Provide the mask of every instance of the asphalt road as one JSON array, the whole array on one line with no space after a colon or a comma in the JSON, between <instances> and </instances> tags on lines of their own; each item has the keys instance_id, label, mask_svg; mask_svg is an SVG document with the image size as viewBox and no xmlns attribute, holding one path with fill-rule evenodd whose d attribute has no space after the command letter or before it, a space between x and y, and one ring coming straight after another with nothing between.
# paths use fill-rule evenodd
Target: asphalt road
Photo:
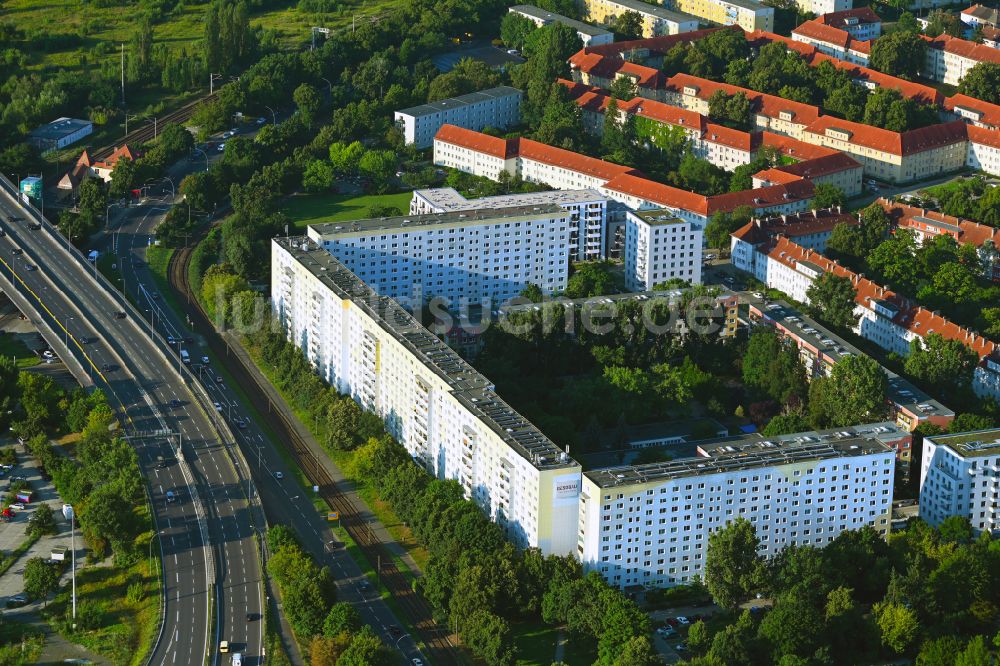
<instances>
[{"instance_id":1,"label":"asphalt road","mask_svg":"<svg viewBox=\"0 0 1000 666\"><path fill-rule=\"evenodd\" d=\"M218 664L217 641L220 637L238 645L248 665L261 663L263 604L260 573L247 502L237 475L220 442L220 434L175 370L164 359L164 343L154 339L115 294L98 285L82 257L68 253L56 231L46 224L39 230L30 230L27 223L36 219L11 195L6 183L0 196L0 214L6 235L0 239L0 269L41 311L54 330L61 332L73 355L87 367L96 385L108 392L111 403L125 415L123 424L137 451L141 468L148 482L163 557L164 593L163 627L150 664L199 664L208 654ZM165 430L180 433L184 461L175 456L176 438L163 436ZM174 492L177 501L167 502L167 491ZM120 309L128 312L123 320L114 316ZM23 254L14 256L14 248L23 249ZM177 408L169 407L173 400L180 401ZM157 465L162 455L166 466Z\"/></svg>"},{"instance_id":2,"label":"asphalt road","mask_svg":"<svg viewBox=\"0 0 1000 666\"><path fill-rule=\"evenodd\" d=\"M225 382L215 381L224 374L216 371L226 360L212 357L206 366L201 363L202 356L211 356L200 334L191 329L183 316L170 308L159 293L145 259L146 250L154 241L154 230L171 206L172 188L164 181L149 188L149 197L139 205L127 209L98 249L103 252L112 252L121 268L126 292L133 296L147 320L142 324L147 331L151 322L162 335L180 339L190 337L195 343L185 345L192 360L192 368L223 416L228 421L249 465L249 492L259 499L271 524L284 524L294 529L305 547L317 560L329 566L336 580L339 600L354 604L365 623L375 629L385 644L397 650L410 662L414 659L428 661L412 637L401 630L401 623L338 540L325 516L320 515L310 499L311 489L301 489L278 450L280 444L271 440L271 431L261 426L241 395ZM170 170L170 177L176 184L188 173L205 168L221 156L216 148L218 140L204 145L207 160L183 161Z\"/></svg>"}]
</instances>

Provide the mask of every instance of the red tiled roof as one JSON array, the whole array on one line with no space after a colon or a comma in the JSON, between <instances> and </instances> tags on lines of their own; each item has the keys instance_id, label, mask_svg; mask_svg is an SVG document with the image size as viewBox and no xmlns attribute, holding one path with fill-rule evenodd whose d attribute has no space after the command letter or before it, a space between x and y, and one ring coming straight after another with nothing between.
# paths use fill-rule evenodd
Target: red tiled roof
<instances>
[{"instance_id":1,"label":"red tiled roof","mask_svg":"<svg viewBox=\"0 0 1000 666\"><path fill-rule=\"evenodd\" d=\"M713 123L706 123L705 127L705 131L702 137L704 141L727 146L739 150L750 152L754 147L753 137L750 133L737 130Z\"/></svg>"},{"instance_id":2,"label":"red tiled roof","mask_svg":"<svg viewBox=\"0 0 1000 666\"><path fill-rule=\"evenodd\" d=\"M765 31L757 30L746 34L747 41L755 48L759 48L769 43L776 42L780 42L784 44L786 48L807 57L816 52L816 48L812 45L797 41L788 37Z\"/></svg>"},{"instance_id":3,"label":"red tiled roof","mask_svg":"<svg viewBox=\"0 0 1000 666\"><path fill-rule=\"evenodd\" d=\"M800 160L810 160L840 153L834 149L819 145L808 143L788 136L767 131L762 131L761 140L762 145L777 148L783 155Z\"/></svg>"},{"instance_id":4,"label":"red tiled roof","mask_svg":"<svg viewBox=\"0 0 1000 666\"><path fill-rule=\"evenodd\" d=\"M670 77L666 82L667 89L677 93L682 93L685 87L692 87L698 89L697 96L701 99L708 101L716 91L721 90L727 94L731 95L743 92L750 101L755 112L770 118L778 118L781 112L788 111L794 113L793 120L798 124L809 124L819 117L819 109L811 105L793 101L728 84L715 82L710 80L681 73Z\"/></svg>"},{"instance_id":5,"label":"red tiled roof","mask_svg":"<svg viewBox=\"0 0 1000 666\"><path fill-rule=\"evenodd\" d=\"M996 129L988 129L982 128L969 124L966 128L967 135L970 142L977 144L987 145L996 148L1000 148L1000 130Z\"/></svg>"},{"instance_id":6,"label":"red tiled roof","mask_svg":"<svg viewBox=\"0 0 1000 666\"><path fill-rule=\"evenodd\" d=\"M109 169L113 169L120 159L125 158L134 161L141 155L127 144L123 144L122 146L116 147L113 151L107 158L94 162L92 166L96 168Z\"/></svg>"},{"instance_id":7,"label":"red tiled roof","mask_svg":"<svg viewBox=\"0 0 1000 666\"><path fill-rule=\"evenodd\" d=\"M843 130L849 133L851 143L898 155L908 155L949 145L965 140L967 136L964 122L958 121L934 125L901 133L823 115L803 131L824 136L827 129Z\"/></svg>"},{"instance_id":8,"label":"red tiled roof","mask_svg":"<svg viewBox=\"0 0 1000 666\"><path fill-rule=\"evenodd\" d=\"M792 182L800 179L802 177L787 172L777 168L768 168L753 175L753 179L765 181L771 184L783 184Z\"/></svg>"},{"instance_id":9,"label":"red tiled roof","mask_svg":"<svg viewBox=\"0 0 1000 666\"><path fill-rule=\"evenodd\" d=\"M993 104L962 94L956 94L945 99L943 105L946 110L953 111L957 107L961 107L980 113L979 122L996 127L1000 127L1000 106Z\"/></svg>"},{"instance_id":10,"label":"red tiled roof","mask_svg":"<svg viewBox=\"0 0 1000 666\"><path fill-rule=\"evenodd\" d=\"M581 51L571 57L569 61L571 68L600 78L613 79L620 75L627 75L633 78L637 85L647 88L656 89L662 88L665 78L659 70L624 60L616 56L605 56Z\"/></svg>"},{"instance_id":11,"label":"red tiled roof","mask_svg":"<svg viewBox=\"0 0 1000 666\"><path fill-rule=\"evenodd\" d=\"M717 212L730 212L741 206L749 206L755 209L762 209L774 207L812 197L814 190L813 182L802 179L793 182L765 187L717 195L707 198L707 215L711 215Z\"/></svg>"},{"instance_id":12,"label":"red tiled roof","mask_svg":"<svg viewBox=\"0 0 1000 666\"><path fill-rule=\"evenodd\" d=\"M792 35L800 35L808 39L837 46L845 50L852 41L850 34L845 31L827 24L822 23L817 20L810 20L801 24L792 31Z\"/></svg>"},{"instance_id":13,"label":"red tiled roof","mask_svg":"<svg viewBox=\"0 0 1000 666\"><path fill-rule=\"evenodd\" d=\"M984 40L995 41L1000 40L1000 30L995 27L986 25L987 26L982 26L982 35Z\"/></svg>"},{"instance_id":14,"label":"red tiled roof","mask_svg":"<svg viewBox=\"0 0 1000 666\"><path fill-rule=\"evenodd\" d=\"M903 227L916 226L914 218L921 217L951 225L959 228L958 243L972 244L978 247L987 241L991 241L1000 249L1000 229L995 228L968 220L951 216L935 211L927 210L880 198L877 202L889 216L894 225Z\"/></svg>"},{"instance_id":15,"label":"red tiled roof","mask_svg":"<svg viewBox=\"0 0 1000 666\"><path fill-rule=\"evenodd\" d=\"M843 29L847 24L847 18L857 18L861 24L870 23L881 23L881 18L868 6L858 8L824 14L814 20L824 24Z\"/></svg>"},{"instance_id":16,"label":"red tiled roof","mask_svg":"<svg viewBox=\"0 0 1000 666\"><path fill-rule=\"evenodd\" d=\"M707 210L706 197L698 194L650 180L644 177L629 173L619 175L605 183L604 188L651 201L663 206L687 210L705 215Z\"/></svg>"},{"instance_id":17,"label":"red tiled roof","mask_svg":"<svg viewBox=\"0 0 1000 666\"><path fill-rule=\"evenodd\" d=\"M689 127L702 132L706 124L705 119L701 114L661 102L640 97L636 97L628 102L622 103L621 108L628 112L660 122L680 126Z\"/></svg>"},{"instance_id":18,"label":"red tiled roof","mask_svg":"<svg viewBox=\"0 0 1000 666\"><path fill-rule=\"evenodd\" d=\"M831 231L838 224L858 225L859 221L856 215L849 213L841 213L834 209L822 209L753 220L731 234L731 236L752 244L764 243L778 235L792 238L799 236Z\"/></svg>"},{"instance_id":19,"label":"red tiled roof","mask_svg":"<svg viewBox=\"0 0 1000 666\"><path fill-rule=\"evenodd\" d=\"M924 40L928 42L928 47L937 49L979 62L988 62L1000 65L1000 50L992 48L988 46L942 34L934 39L923 35Z\"/></svg>"},{"instance_id":20,"label":"red tiled roof","mask_svg":"<svg viewBox=\"0 0 1000 666\"><path fill-rule=\"evenodd\" d=\"M638 173L633 168L594 158L571 151L555 147L529 139L521 138L512 142L517 144L516 154L523 159L529 159L551 165L555 165L581 173L608 180L625 173Z\"/></svg>"},{"instance_id":21,"label":"red tiled roof","mask_svg":"<svg viewBox=\"0 0 1000 666\"><path fill-rule=\"evenodd\" d=\"M997 345L984 337L977 335L919 306L911 306L903 297L865 278L861 277L819 253L803 248L786 238L778 236L772 247L764 249L770 259L793 268L798 261L806 261L818 265L822 270L851 280L857 291L856 302L869 309L872 300L881 300L890 302L899 310L893 322L923 337L932 332L941 335L947 339L959 340L968 346L982 358L991 355L997 349Z\"/></svg>"},{"instance_id":22,"label":"red tiled roof","mask_svg":"<svg viewBox=\"0 0 1000 666\"><path fill-rule=\"evenodd\" d=\"M517 153L517 142L503 139L453 125L445 124L438 131L435 136L435 140L471 149L503 159L514 157Z\"/></svg>"},{"instance_id":23,"label":"red tiled roof","mask_svg":"<svg viewBox=\"0 0 1000 666\"><path fill-rule=\"evenodd\" d=\"M802 178L816 178L853 169L861 169L862 165L848 154L837 151L830 155L803 161L794 164L779 166L777 170Z\"/></svg>"}]
</instances>

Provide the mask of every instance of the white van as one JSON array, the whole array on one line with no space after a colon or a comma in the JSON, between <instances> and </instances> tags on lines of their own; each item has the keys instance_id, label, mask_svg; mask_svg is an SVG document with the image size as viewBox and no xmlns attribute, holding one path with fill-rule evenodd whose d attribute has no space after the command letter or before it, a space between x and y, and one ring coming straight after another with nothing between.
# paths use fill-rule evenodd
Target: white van
<instances>
[{"instance_id":1,"label":"white van","mask_svg":"<svg viewBox=\"0 0 1000 666\"><path fill-rule=\"evenodd\" d=\"M242 666L242 654L237 652L232 655L231 664L233 666Z\"/></svg>"}]
</instances>

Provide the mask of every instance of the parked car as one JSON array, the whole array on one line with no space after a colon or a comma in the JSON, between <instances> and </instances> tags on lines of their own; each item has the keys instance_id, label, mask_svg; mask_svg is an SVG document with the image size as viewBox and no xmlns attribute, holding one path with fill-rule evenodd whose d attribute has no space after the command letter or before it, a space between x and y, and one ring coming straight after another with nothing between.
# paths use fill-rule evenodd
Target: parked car
<instances>
[{"instance_id":1,"label":"parked car","mask_svg":"<svg viewBox=\"0 0 1000 666\"><path fill-rule=\"evenodd\" d=\"M201 358L201 362L206 365L208 365L210 361L208 356L202 356Z\"/></svg>"},{"instance_id":2,"label":"parked car","mask_svg":"<svg viewBox=\"0 0 1000 666\"><path fill-rule=\"evenodd\" d=\"M690 624L690 622L688 618L684 616L677 616L676 621L681 625L686 625Z\"/></svg>"}]
</instances>

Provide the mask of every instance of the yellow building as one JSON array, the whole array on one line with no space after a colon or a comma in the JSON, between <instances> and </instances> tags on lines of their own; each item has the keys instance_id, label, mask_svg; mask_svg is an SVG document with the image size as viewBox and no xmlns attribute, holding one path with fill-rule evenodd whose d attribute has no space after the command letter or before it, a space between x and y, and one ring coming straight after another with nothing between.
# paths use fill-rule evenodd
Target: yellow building
<instances>
[{"instance_id":1,"label":"yellow building","mask_svg":"<svg viewBox=\"0 0 1000 666\"><path fill-rule=\"evenodd\" d=\"M616 18L629 11L636 12L642 17L643 23L642 36L645 38L691 32L699 29L698 17L679 13L658 5L654 5L638 0L584 0L583 4L588 21L610 26Z\"/></svg>"},{"instance_id":2,"label":"yellow building","mask_svg":"<svg viewBox=\"0 0 1000 666\"><path fill-rule=\"evenodd\" d=\"M746 31L750 32L758 30L773 32L774 26L774 9L763 5L753 0L673 0L672 5L675 10L691 14L709 22L724 25L738 25Z\"/></svg>"}]
</instances>

